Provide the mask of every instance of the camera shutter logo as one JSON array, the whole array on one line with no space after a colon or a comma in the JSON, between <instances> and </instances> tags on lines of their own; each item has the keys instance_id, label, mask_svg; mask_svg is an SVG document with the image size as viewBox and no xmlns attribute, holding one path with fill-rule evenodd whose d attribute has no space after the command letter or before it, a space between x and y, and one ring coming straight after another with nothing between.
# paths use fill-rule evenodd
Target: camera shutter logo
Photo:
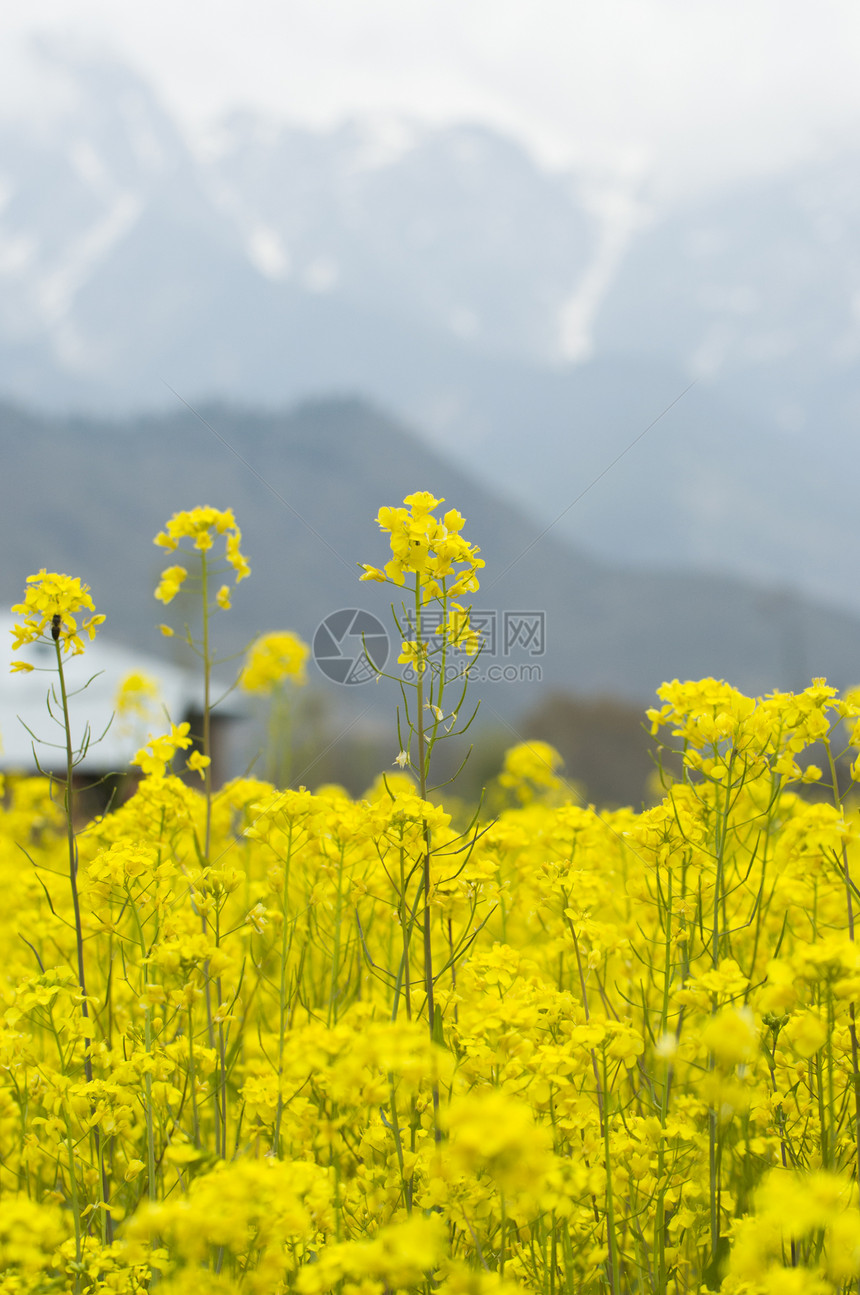
<instances>
[{"instance_id":1,"label":"camera shutter logo","mask_svg":"<svg viewBox=\"0 0 860 1295\"><path fill-rule=\"evenodd\" d=\"M376 616L363 609L340 609L328 615L318 626L313 639L313 657L320 671L333 682L346 685L362 684L376 679L378 671L383 669L387 661L390 648L388 636L384 626Z\"/></svg>"}]
</instances>

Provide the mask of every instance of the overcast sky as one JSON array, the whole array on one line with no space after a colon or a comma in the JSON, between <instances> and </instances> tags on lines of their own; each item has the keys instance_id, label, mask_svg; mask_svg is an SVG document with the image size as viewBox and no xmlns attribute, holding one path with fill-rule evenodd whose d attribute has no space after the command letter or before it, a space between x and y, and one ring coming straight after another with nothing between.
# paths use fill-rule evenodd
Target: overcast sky
<instances>
[{"instance_id":1,"label":"overcast sky","mask_svg":"<svg viewBox=\"0 0 860 1295\"><path fill-rule=\"evenodd\" d=\"M554 0L77 0L30 0L27 7L6 3L0 12L0 107L38 110L41 91L20 52L22 39L34 31L53 33L67 43L118 53L151 80L169 106L194 131L233 107L252 107L297 121L325 127L359 111L402 112L429 121L476 120L496 124L529 143L547 164L618 165L646 171L659 194L680 196L853 143L860 129L860 4L852 0Z\"/></svg>"}]
</instances>

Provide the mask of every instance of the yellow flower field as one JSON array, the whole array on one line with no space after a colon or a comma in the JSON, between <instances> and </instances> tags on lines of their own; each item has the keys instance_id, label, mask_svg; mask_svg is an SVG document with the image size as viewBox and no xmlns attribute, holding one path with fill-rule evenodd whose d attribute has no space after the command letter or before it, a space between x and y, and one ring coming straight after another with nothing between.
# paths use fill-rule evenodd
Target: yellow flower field
<instances>
[{"instance_id":1,"label":"yellow flower field","mask_svg":"<svg viewBox=\"0 0 860 1295\"><path fill-rule=\"evenodd\" d=\"M655 740L684 748L683 773L650 809L598 813L568 797L553 749L537 742L510 751L499 784L500 812L466 811L432 788L433 748L468 727L468 663L481 649L466 603L483 565L458 513L422 491L378 516L392 548L387 566L364 565L364 580L389 584L403 601L401 664L411 667L391 745L396 762L359 801L334 788L286 789L248 778L213 787L207 742L192 756L183 724L154 735L136 759L140 782L126 803L83 827L75 818L68 750L66 795L42 777L9 779L0 819L2 1014L0 1021L0 1292L120 1292L385 1295L398 1291L461 1295L724 1292L728 1295L810 1295L859 1290L860 1065L856 1025L860 964L854 926L860 870L860 819L836 784L835 760L847 748L860 757L860 696L839 697L820 679L800 694L748 699L718 680L666 684L649 715ZM203 631L196 642L209 698L218 617L229 614L229 584L250 574L233 513L206 508L176 515L156 541L183 560L165 570L156 595L165 605L193 585L200 591ZM81 580L43 572L31 580L16 641L54 644L59 712L65 697L63 664L100 625ZM265 691L304 669L302 644L287 636L247 660L252 684ZM823 768L802 768L801 755L815 744ZM425 633L421 616L432 605L440 631ZM450 683L453 662L463 662L463 685Z\"/></svg>"}]
</instances>

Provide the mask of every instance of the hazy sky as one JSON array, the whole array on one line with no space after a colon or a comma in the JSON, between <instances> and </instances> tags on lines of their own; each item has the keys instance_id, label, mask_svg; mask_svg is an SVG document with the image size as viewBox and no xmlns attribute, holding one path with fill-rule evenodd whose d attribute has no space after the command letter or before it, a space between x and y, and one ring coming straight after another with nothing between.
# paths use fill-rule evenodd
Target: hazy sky
<instances>
[{"instance_id":1,"label":"hazy sky","mask_svg":"<svg viewBox=\"0 0 860 1295\"><path fill-rule=\"evenodd\" d=\"M681 194L852 143L860 128L860 7L855 0L603 0L299 0L74 0L29 0L27 8L7 3L0 12L0 107L39 107L36 79L20 55L21 39L33 31L53 33L69 45L116 51L146 74L172 108L195 130L232 106L254 107L310 124L326 126L359 111L401 112L434 121L471 119L495 123L530 143L547 163L584 162L645 169L664 194Z\"/></svg>"}]
</instances>

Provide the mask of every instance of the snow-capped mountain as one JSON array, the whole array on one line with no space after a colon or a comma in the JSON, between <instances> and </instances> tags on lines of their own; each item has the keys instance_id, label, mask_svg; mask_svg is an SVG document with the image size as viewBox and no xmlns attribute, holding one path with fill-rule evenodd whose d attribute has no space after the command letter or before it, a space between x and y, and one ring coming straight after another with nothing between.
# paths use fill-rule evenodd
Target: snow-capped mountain
<instances>
[{"instance_id":1,"label":"snow-capped mountain","mask_svg":"<svg viewBox=\"0 0 860 1295\"><path fill-rule=\"evenodd\" d=\"M629 247L624 269L607 289L596 324L595 343L597 350L629 350L682 362L689 372L716 384L789 434L821 427L822 417L836 412L850 387L858 394L857 374L860 361L860 174L856 158L841 155L817 161L789 175L749 183L724 197L680 211L641 231Z\"/></svg>"},{"instance_id":2,"label":"snow-capped mountain","mask_svg":"<svg viewBox=\"0 0 860 1295\"><path fill-rule=\"evenodd\" d=\"M308 305L365 317L359 327L429 332L468 351L546 362L561 355L576 321L578 294L601 247L602 222L586 209L571 178L546 174L515 144L482 128L429 129L394 119L353 122L326 135L236 115L213 131L205 146L192 152L149 88L126 69L102 63L76 66L54 54L55 69L74 88L65 116L49 131L21 122L0 124L0 338L4 354L0 380L7 393L54 403L72 399L99 406L163 402L159 379L171 375L195 396L211 390L274 400L301 394L303 357L275 367L261 388L260 345L285 355L280 331ZM348 356L337 355L337 327L329 341L332 383L353 381Z\"/></svg>"},{"instance_id":3,"label":"snow-capped mountain","mask_svg":"<svg viewBox=\"0 0 860 1295\"><path fill-rule=\"evenodd\" d=\"M322 133L238 113L190 144L148 85L123 67L43 52L43 74L62 83L62 112L24 120L0 119L0 396L45 407L117 412L217 399L269 406L329 392L363 395L387 407L545 525L618 563L718 569L806 590L852 608L860 607L853 562L860 338L860 187L852 159L834 158L679 212L656 212L630 176L549 173L511 140L478 126L444 127L374 116Z\"/></svg>"},{"instance_id":4,"label":"snow-capped mountain","mask_svg":"<svg viewBox=\"0 0 860 1295\"><path fill-rule=\"evenodd\" d=\"M559 346L559 315L584 276L597 232L565 179L542 173L518 146L481 128L423 130L396 120L353 122L327 135L316 135L239 116L228 122L213 142L206 178L220 210L234 220L251 262L268 278L316 294L337 293L343 300L408 325L449 335L481 351L546 361Z\"/></svg>"}]
</instances>

